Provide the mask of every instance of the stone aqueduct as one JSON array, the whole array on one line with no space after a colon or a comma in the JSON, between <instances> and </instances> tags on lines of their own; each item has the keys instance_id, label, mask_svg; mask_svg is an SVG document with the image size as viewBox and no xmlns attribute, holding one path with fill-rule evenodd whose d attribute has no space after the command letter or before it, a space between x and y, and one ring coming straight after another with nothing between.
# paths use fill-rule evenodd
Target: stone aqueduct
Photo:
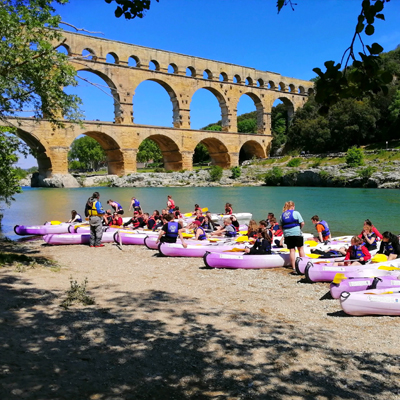
<instances>
[{"instance_id":1,"label":"stone aqueduct","mask_svg":"<svg viewBox=\"0 0 400 400\"><path fill-rule=\"evenodd\" d=\"M211 60L74 33L64 32L64 46L70 57L70 61L77 71L88 71L101 77L108 85L114 98L115 122L84 121L84 128L76 124L66 123L65 129L55 129L46 120L36 123L27 118L21 120L18 135L36 151L40 174L47 177L53 174L68 174L67 154L74 139L82 133L95 138L106 151L110 174L124 175L136 171L136 157L139 145L144 139L149 138L158 143L163 155L165 168L171 170L192 169L192 158L196 145L202 141L208 149L213 163L225 168L238 165L241 148L250 156L267 157L271 139L271 110L275 100L282 100L290 113L302 106L313 89L312 82L284 77L279 74ZM134 124L134 95L136 87L145 80L157 82L168 92L171 101L173 127L169 128ZM190 129L190 103L195 92L203 87L217 97L221 110L223 132L202 131ZM254 101L257 112L258 134L237 133L237 107L240 97L245 94ZM114 63L105 62L108 54L113 55ZM154 69L148 68L151 63Z\"/></svg>"}]
</instances>

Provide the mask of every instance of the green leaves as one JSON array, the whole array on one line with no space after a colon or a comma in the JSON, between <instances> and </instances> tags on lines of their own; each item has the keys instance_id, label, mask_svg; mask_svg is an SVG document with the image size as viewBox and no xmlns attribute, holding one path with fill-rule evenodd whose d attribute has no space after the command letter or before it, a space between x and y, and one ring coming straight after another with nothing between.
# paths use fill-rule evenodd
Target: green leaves
<instances>
[{"instance_id":1,"label":"green leaves","mask_svg":"<svg viewBox=\"0 0 400 400\"><path fill-rule=\"evenodd\" d=\"M150 9L151 0L104 0L106 3L110 4L115 1L118 5L114 12L116 17L119 18L123 16L128 20L136 18L143 18L146 11ZM154 0L158 2L160 0Z\"/></svg>"}]
</instances>

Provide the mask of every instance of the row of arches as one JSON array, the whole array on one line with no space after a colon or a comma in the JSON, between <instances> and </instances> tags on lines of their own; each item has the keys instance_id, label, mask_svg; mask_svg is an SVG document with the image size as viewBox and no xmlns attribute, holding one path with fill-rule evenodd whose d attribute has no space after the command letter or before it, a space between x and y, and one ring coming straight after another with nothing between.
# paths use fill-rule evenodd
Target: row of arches
<instances>
[{"instance_id":1,"label":"row of arches","mask_svg":"<svg viewBox=\"0 0 400 400\"><path fill-rule=\"evenodd\" d=\"M219 87L197 85L192 93L186 92L187 100L182 98L167 81L158 79L146 79L140 82L134 89L134 94L131 98L125 99L125 110L121 111L121 96L115 83L105 74L96 70L83 68L78 71L78 75L82 77L82 82L93 81L95 75L103 82L95 86L91 83L87 83L85 89L89 92L82 91L78 93L74 87L69 93L77 94L83 101L85 107L89 107L86 103L96 101L96 107L92 107L97 113L96 118L88 114L88 119L98 119L104 121L117 121L124 111L125 121L156 126L173 127L177 128L181 127L195 129L200 129L212 122L221 120L223 127L229 127L233 115L237 120L240 110L240 103L246 102L254 104L251 110L249 106L244 112L256 111L257 117L257 132L262 133L269 128L265 126L265 114L272 111L267 110L262 99L256 94L250 91L242 93L238 99L232 98L228 102L226 96ZM290 99L277 96L277 102L284 102L291 116L294 112L294 105ZM205 103L208 108L213 107L218 115L214 112L206 111L200 118L196 116L196 110ZM100 86L102 93L105 87L109 89L110 95L103 95L96 86ZM142 119L142 115L150 115L148 122ZM185 112L186 122L182 120L182 108ZM163 104L161 112L157 105ZM203 124L197 121L203 117ZM113 107L111 103L113 98ZM196 99L205 99L200 101ZM168 113L168 117L164 114Z\"/></svg>"},{"instance_id":2,"label":"row of arches","mask_svg":"<svg viewBox=\"0 0 400 400\"><path fill-rule=\"evenodd\" d=\"M208 68L200 71L193 66L179 67L177 63L172 62L168 64L164 65L157 60L153 58L148 61L143 61L136 55L132 55L126 60L121 60L119 56L114 52L108 52L104 61L109 64L123 65L134 68L151 70L161 72L166 72L172 74L194 78L201 78L214 81L250 86L272 90L304 95L313 93L313 89L302 85L295 86L295 84L281 81L275 81L270 79L266 80L260 77L244 76L238 73L233 73L231 77L227 72L222 71L218 73ZM94 50L89 47L85 47L80 54L81 58L92 61L100 61ZM59 50L72 57L71 49L66 43L60 46Z\"/></svg>"},{"instance_id":3,"label":"row of arches","mask_svg":"<svg viewBox=\"0 0 400 400\"><path fill-rule=\"evenodd\" d=\"M233 152L222 140L212 136L201 138L197 144L203 144L207 149L210 159L211 165L218 165L224 168L228 168L253 157L260 158L266 157L266 149L260 143L255 140L249 139L242 144L239 149L240 157L237 159L237 151ZM97 141L104 151L106 155L106 161L109 174L121 175L132 167L132 154L137 154L137 149L122 149L116 139L106 133L95 130L89 130L75 139L85 136L88 136ZM183 150L177 141L166 135L155 131L155 132L142 140L152 140L159 148L162 155L162 162L166 170L174 170L191 169L193 164L193 158L196 147ZM68 150L72 144L72 142L65 152L58 151L52 152L41 143L40 139L29 132L22 129L18 129L18 136L31 148L38 163L39 171L43 176L47 176L49 171L55 171L57 165L66 165L68 154ZM127 167L127 163L131 163L131 167ZM138 160L134 160L135 165Z\"/></svg>"}]
</instances>

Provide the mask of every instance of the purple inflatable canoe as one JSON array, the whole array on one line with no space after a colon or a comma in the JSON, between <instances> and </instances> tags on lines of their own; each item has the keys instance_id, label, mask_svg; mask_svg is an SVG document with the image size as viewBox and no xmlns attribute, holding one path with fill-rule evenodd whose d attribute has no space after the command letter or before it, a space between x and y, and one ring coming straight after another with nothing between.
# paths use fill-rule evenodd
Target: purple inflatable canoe
<instances>
[{"instance_id":1,"label":"purple inflatable canoe","mask_svg":"<svg viewBox=\"0 0 400 400\"><path fill-rule=\"evenodd\" d=\"M81 244L89 244L90 240L90 233L64 233L62 234L52 234L44 235L43 238L47 244L58 245ZM114 232L104 232L102 238L101 243L109 243L113 242L113 238Z\"/></svg>"},{"instance_id":2,"label":"purple inflatable canoe","mask_svg":"<svg viewBox=\"0 0 400 400\"><path fill-rule=\"evenodd\" d=\"M392 291L388 291L387 289L375 289L351 293L347 291L342 292L340 298L341 306L344 312L350 315L360 316L363 315L382 315L395 316L400 315L400 288L397 288Z\"/></svg>"},{"instance_id":3,"label":"purple inflatable canoe","mask_svg":"<svg viewBox=\"0 0 400 400\"><path fill-rule=\"evenodd\" d=\"M398 278L400 274L400 271L398 271L396 276L391 275L376 277L367 277L353 278L355 277L346 278L337 283L332 282L330 286L330 290L332 297L336 299L340 298L341 293L345 291L350 292L355 292L373 289L388 289L396 287L400 290L400 281Z\"/></svg>"},{"instance_id":4,"label":"purple inflatable canoe","mask_svg":"<svg viewBox=\"0 0 400 400\"><path fill-rule=\"evenodd\" d=\"M18 235L44 235L51 234L68 233L68 229L70 225L69 223L62 223L57 225L45 224L47 225L30 226L16 225L14 228L14 232Z\"/></svg>"},{"instance_id":5,"label":"purple inflatable canoe","mask_svg":"<svg viewBox=\"0 0 400 400\"><path fill-rule=\"evenodd\" d=\"M223 253L207 252L204 256L204 262L207 267L216 268L245 269L260 269L275 268L290 265L290 256L288 253L284 253L267 255L253 255L242 253Z\"/></svg>"},{"instance_id":6,"label":"purple inflatable canoe","mask_svg":"<svg viewBox=\"0 0 400 400\"><path fill-rule=\"evenodd\" d=\"M247 244L238 243L234 242L229 244L221 243L211 243L203 244L200 242L196 245L189 245L185 249L182 244L176 243L162 243L159 247L160 252L165 256L178 257L203 257L206 252L222 252L232 250L233 248L240 249L244 249Z\"/></svg>"}]
</instances>

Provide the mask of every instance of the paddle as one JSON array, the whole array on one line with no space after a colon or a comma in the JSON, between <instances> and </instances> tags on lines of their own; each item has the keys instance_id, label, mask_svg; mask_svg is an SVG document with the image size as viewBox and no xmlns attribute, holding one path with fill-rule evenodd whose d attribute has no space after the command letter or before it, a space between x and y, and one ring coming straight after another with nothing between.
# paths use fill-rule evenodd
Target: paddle
<instances>
[{"instance_id":1,"label":"paddle","mask_svg":"<svg viewBox=\"0 0 400 400\"><path fill-rule=\"evenodd\" d=\"M332 283L339 284L340 284L342 280L343 282L343 280L348 279L343 273L337 273L332 281Z\"/></svg>"},{"instance_id":2,"label":"paddle","mask_svg":"<svg viewBox=\"0 0 400 400\"><path fill-rule=\"evenodd\" d=\"M228 250L222 251L225 252L244 252L244 249L238 248L233 248Z\"/></svg>"},{"instance_id":3,"label":"paddle","mask_svg":"<svg viewBox=\"0 0 400 400\"><path fill-rule=\"evenodd\" d=\"M50 221L50 224L53 225L58 225L62 223L59 221Z\"/></svg>"},{"instance_id":4,"label":"paddle","mask_svg":"<svg viewBox=\"0 0 400 400\"><path fill-rule=\"evenodd\" d=\"M182 214L186 217L189 217L195 214L191 212L187 212L189 213ZM206 207L204 208L202 208L201 211L203 212L207 212L208 210L208 208Z\"/></svg>"}]
</instances>

